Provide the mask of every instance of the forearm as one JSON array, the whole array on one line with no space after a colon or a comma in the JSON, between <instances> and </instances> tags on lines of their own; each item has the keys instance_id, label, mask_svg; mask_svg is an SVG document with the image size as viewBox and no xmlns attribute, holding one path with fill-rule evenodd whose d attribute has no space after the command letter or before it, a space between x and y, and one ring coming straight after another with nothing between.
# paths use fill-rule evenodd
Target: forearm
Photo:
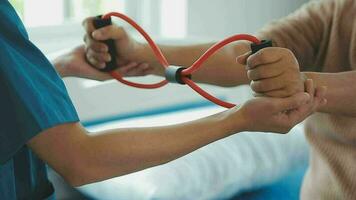
<instances>
[{"instance_id":1,"label":"forearm","mask_svg":"<svg viewBox=\"0 0 356 200\"><path fill-rule=\"evenodd\" d=\"M193 80L197 82L205 83L222 86L235 86L249 83L244 66L236 62L236 57L245 53L250 50L248 42L236 42L225 47L217 52L196 72L192 76ZM175 46L159 45L170 64L186 67L190 67L207 49L214 44L200 44L202 45L180 46ZM143 62L147 62L155 68L155 74L159 75L163 75L164 71L162 66L159 63L148 45L144 45L141 52L137 54L135 59Z\"/></svg>"},{"instance_id":2,"label":"forearm","mask_svg":"<svg viewBox=\"0 0 356 200\"><path fill-rule=\"evenodd\" d=\"M323 112L328 113L339 115L345 115L353 117L356 117L356 84L354 83L356 79L356 74L355 70L350 72L329 73L304 72L307 77L313 79L315 84L318 86L327 86L327 91L326 95L327 103L325 106L320 107L319 112Z\"/></svg>"},{"instance_id":3,"label":"forearm","mask_svg":"<svg viewBox=\"0 0 356 200\"><path fill-rule=\"evenodd\" d=\"M201 147L219 139L226 137L234 133L233 129L238 131L239 123L237 120L233 124L226 123L226 113L221 113L210 117L182 124L162 127L150 128L121 129L102 132L88 138L84 146L83 153L86 158L87 174L77 183L79 185L102 180L134 172L158 165L163 164L187 154Z\"/></svg>"}]
</instances>

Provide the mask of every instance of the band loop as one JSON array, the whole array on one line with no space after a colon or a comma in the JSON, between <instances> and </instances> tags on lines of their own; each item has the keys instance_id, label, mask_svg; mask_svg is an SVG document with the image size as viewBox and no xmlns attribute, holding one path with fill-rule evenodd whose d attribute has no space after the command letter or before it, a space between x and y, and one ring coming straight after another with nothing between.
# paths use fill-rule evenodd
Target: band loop
<instances>
[{"instance_id":1,"label":"band loop","mask_svg":"<svg viewBox=\"0 0 356 200\"><path fill-rule=\"evenodd\" d=\"M169 65L165 70L165 76L167 81L171 83L175 83L182 84L182 85L186 84L182 79L182 74L181 72L185 69L186 69L185 67ZM189 76L183 76L185 77L189 77L187 78L191 79L191 75L187 75Z\"/></svg>"}]
</instances>

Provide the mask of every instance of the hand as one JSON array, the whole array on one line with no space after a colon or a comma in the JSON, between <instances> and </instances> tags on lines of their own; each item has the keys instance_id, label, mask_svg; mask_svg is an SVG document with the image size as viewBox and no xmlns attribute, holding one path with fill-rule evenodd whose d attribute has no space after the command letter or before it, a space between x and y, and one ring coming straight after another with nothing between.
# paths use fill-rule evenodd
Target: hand
<instances>
[{"instance_id":1,"label":"hand","mask_svg":"<svg viewBox=\"0 0 356 200\"><path fill-rule=\"evenodd\" d=\"M71 50L67 53L56 58L53 62L54 65L59 74L63 77L73 76L101 81L112 79L112 78L108 73L104 73L94 68L89 64L85 58L85 50L83 44ZM150 74L151 69L147 64L143 63L130 62L122 66L115 71L119 72L122 76L142 76Z\"/></svg>"},{"instance_id":2,"label":"hand","mask_svg":"<svg viewBox=\"0 0 356 200\"><path fill-rule=\"evenodd\" d=\"M321 106L325 105L327 103L325 97L326 88L322 87L314 89L313 80L309 79L305 82L307 93L300 92L290 97L284 98L262 97L258 97L247 102L239 108L240 116L243 121L244 126L243 130L250 131L275 132L278 133L288 133L292 128L314 112Z\"/></svg>"},{"instance_id":3,"label":"hand","mask_svg":"<svg viewBox=\"0 0 356 200\"><path fill-rule=\"evenodd\" d=\"M143 49L143 45L139 43L130 37L127 33L124 28L114 25L107 26L96 30L93 24L93 17L89 17L83 21L83 25L87 34L84 37L85 45L86 57L90 64L96 68L101 69L105 68L105 62L109 62L111 60L111 56L108 52L108 47L105 43L101 42L112 38L115 42L116 48L118 53L117 58L117 63L120 67L127 64L132 62L136 62L135 55L138 55Z\"/></svg>"},{"instance_id":4,"label":"hand","mask_svg":"<svg viewBox=\"0 0 356 200\"><path fill-rule=\"evenodd\" d=\"M272 47L263 49L252 55L248 53L239 57L238 56L238 61L242 64L246 65L248 78L251 80L251 87L254 92L259 96L280 97L288 97L293 95L297 93L304 92L304 84L306 77L300 71L298 62L294 55L290 50L283 48Z\"/></svg>"}]
</instances>

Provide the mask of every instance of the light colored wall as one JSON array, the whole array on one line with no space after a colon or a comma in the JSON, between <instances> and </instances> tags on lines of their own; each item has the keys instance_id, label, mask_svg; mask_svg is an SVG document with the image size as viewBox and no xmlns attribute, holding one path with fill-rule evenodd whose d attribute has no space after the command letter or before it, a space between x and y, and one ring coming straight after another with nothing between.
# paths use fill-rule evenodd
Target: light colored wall
<instances>
[{"instance_id":1,"label":"light colored wall","mask_svg":"<svg viewBox=\"0 0 356 200\"><path fill-rule=\"evenodd\" d=\"M238 33L255 33L260 28L272 20L280 18L287 15L295 10L309 0L208 0L192 0L188 2L189 13L188 34L191 35L202 35L214 37L224 37Z\"/></svg>"}]
</instances>

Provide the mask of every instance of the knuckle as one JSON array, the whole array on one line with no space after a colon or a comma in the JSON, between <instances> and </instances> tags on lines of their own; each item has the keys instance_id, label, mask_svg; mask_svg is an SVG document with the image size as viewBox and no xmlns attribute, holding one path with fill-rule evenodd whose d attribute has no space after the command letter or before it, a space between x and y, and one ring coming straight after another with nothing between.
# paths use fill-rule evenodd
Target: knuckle
<instances>
[{"instance_id":1,"label":"knuckle","mask_svg":"<svg viewBox=\"0 0 356 200\"><path fill-rule=\"evenodd\" d=\"M261 87L259 83L259 82L256 81L252 81L250 85L252 90L256 92L261 92Z\"/></svg>"},{"instance_id":2,"label":"knuckle","mask_svg":"<svg viewBox=\"0 0 356 200\"><path fill-rule=\"evenodd\" d=\"M295 94L296 92L296 91L293 86L287 86L284 90L284 94L287 96L291 96Z\"/></svg>"},{"instance_id":3,"label":"knuckle","mask_svg":"<svg viewBox=\"0 0 356 200\"><path fill-rule=\"evenodd\" d=\"M89 17L85 18L82 22L82 26L87 30L91 29L90 28L89 24L92 23L93 19L93 17Z\"/></svg>"},{"instance_id":4,"label":"knuckle","mask_svg":"<svg viewBox=\"0 0 356 200\"><path fill-rule=\"evenodd\" d=\"M250 80L256 80L258 77L258 72L255 70L248 70L247 75Z\"/></svg>"},{"instance_id":5,"label":"knuckle","mask_svg":"<svg viewBox=\"0 0 356 200\"><path fill-rule=\"evenodd\" d=\"M260 51L262 52L259 52L257 56L258 56L258 60L260 63L264 63L268 62L268 56L266 52L264 51Z\"/></svg>"},{"instance_id":6,"label":"knuckle","mask_svg":"<svg viewBox=\"0 0 356 200\"><path fill-rule=\"evenodd\" d=\"M97 63L95 59L93 57L89 56L87 57L90 64L94 66L96 66L96 62Z\"/></svg>"},{"instance_id":7,"label":"knuckle","mask_svg":"<svg viewBox=\"0 0 356 200\"><path fill-rule=\"evenodd\" d=\"M292 51L290 49L284 48L283 51L284 55L294 57L294 55Z\"/></svg>"}]
</instances>

